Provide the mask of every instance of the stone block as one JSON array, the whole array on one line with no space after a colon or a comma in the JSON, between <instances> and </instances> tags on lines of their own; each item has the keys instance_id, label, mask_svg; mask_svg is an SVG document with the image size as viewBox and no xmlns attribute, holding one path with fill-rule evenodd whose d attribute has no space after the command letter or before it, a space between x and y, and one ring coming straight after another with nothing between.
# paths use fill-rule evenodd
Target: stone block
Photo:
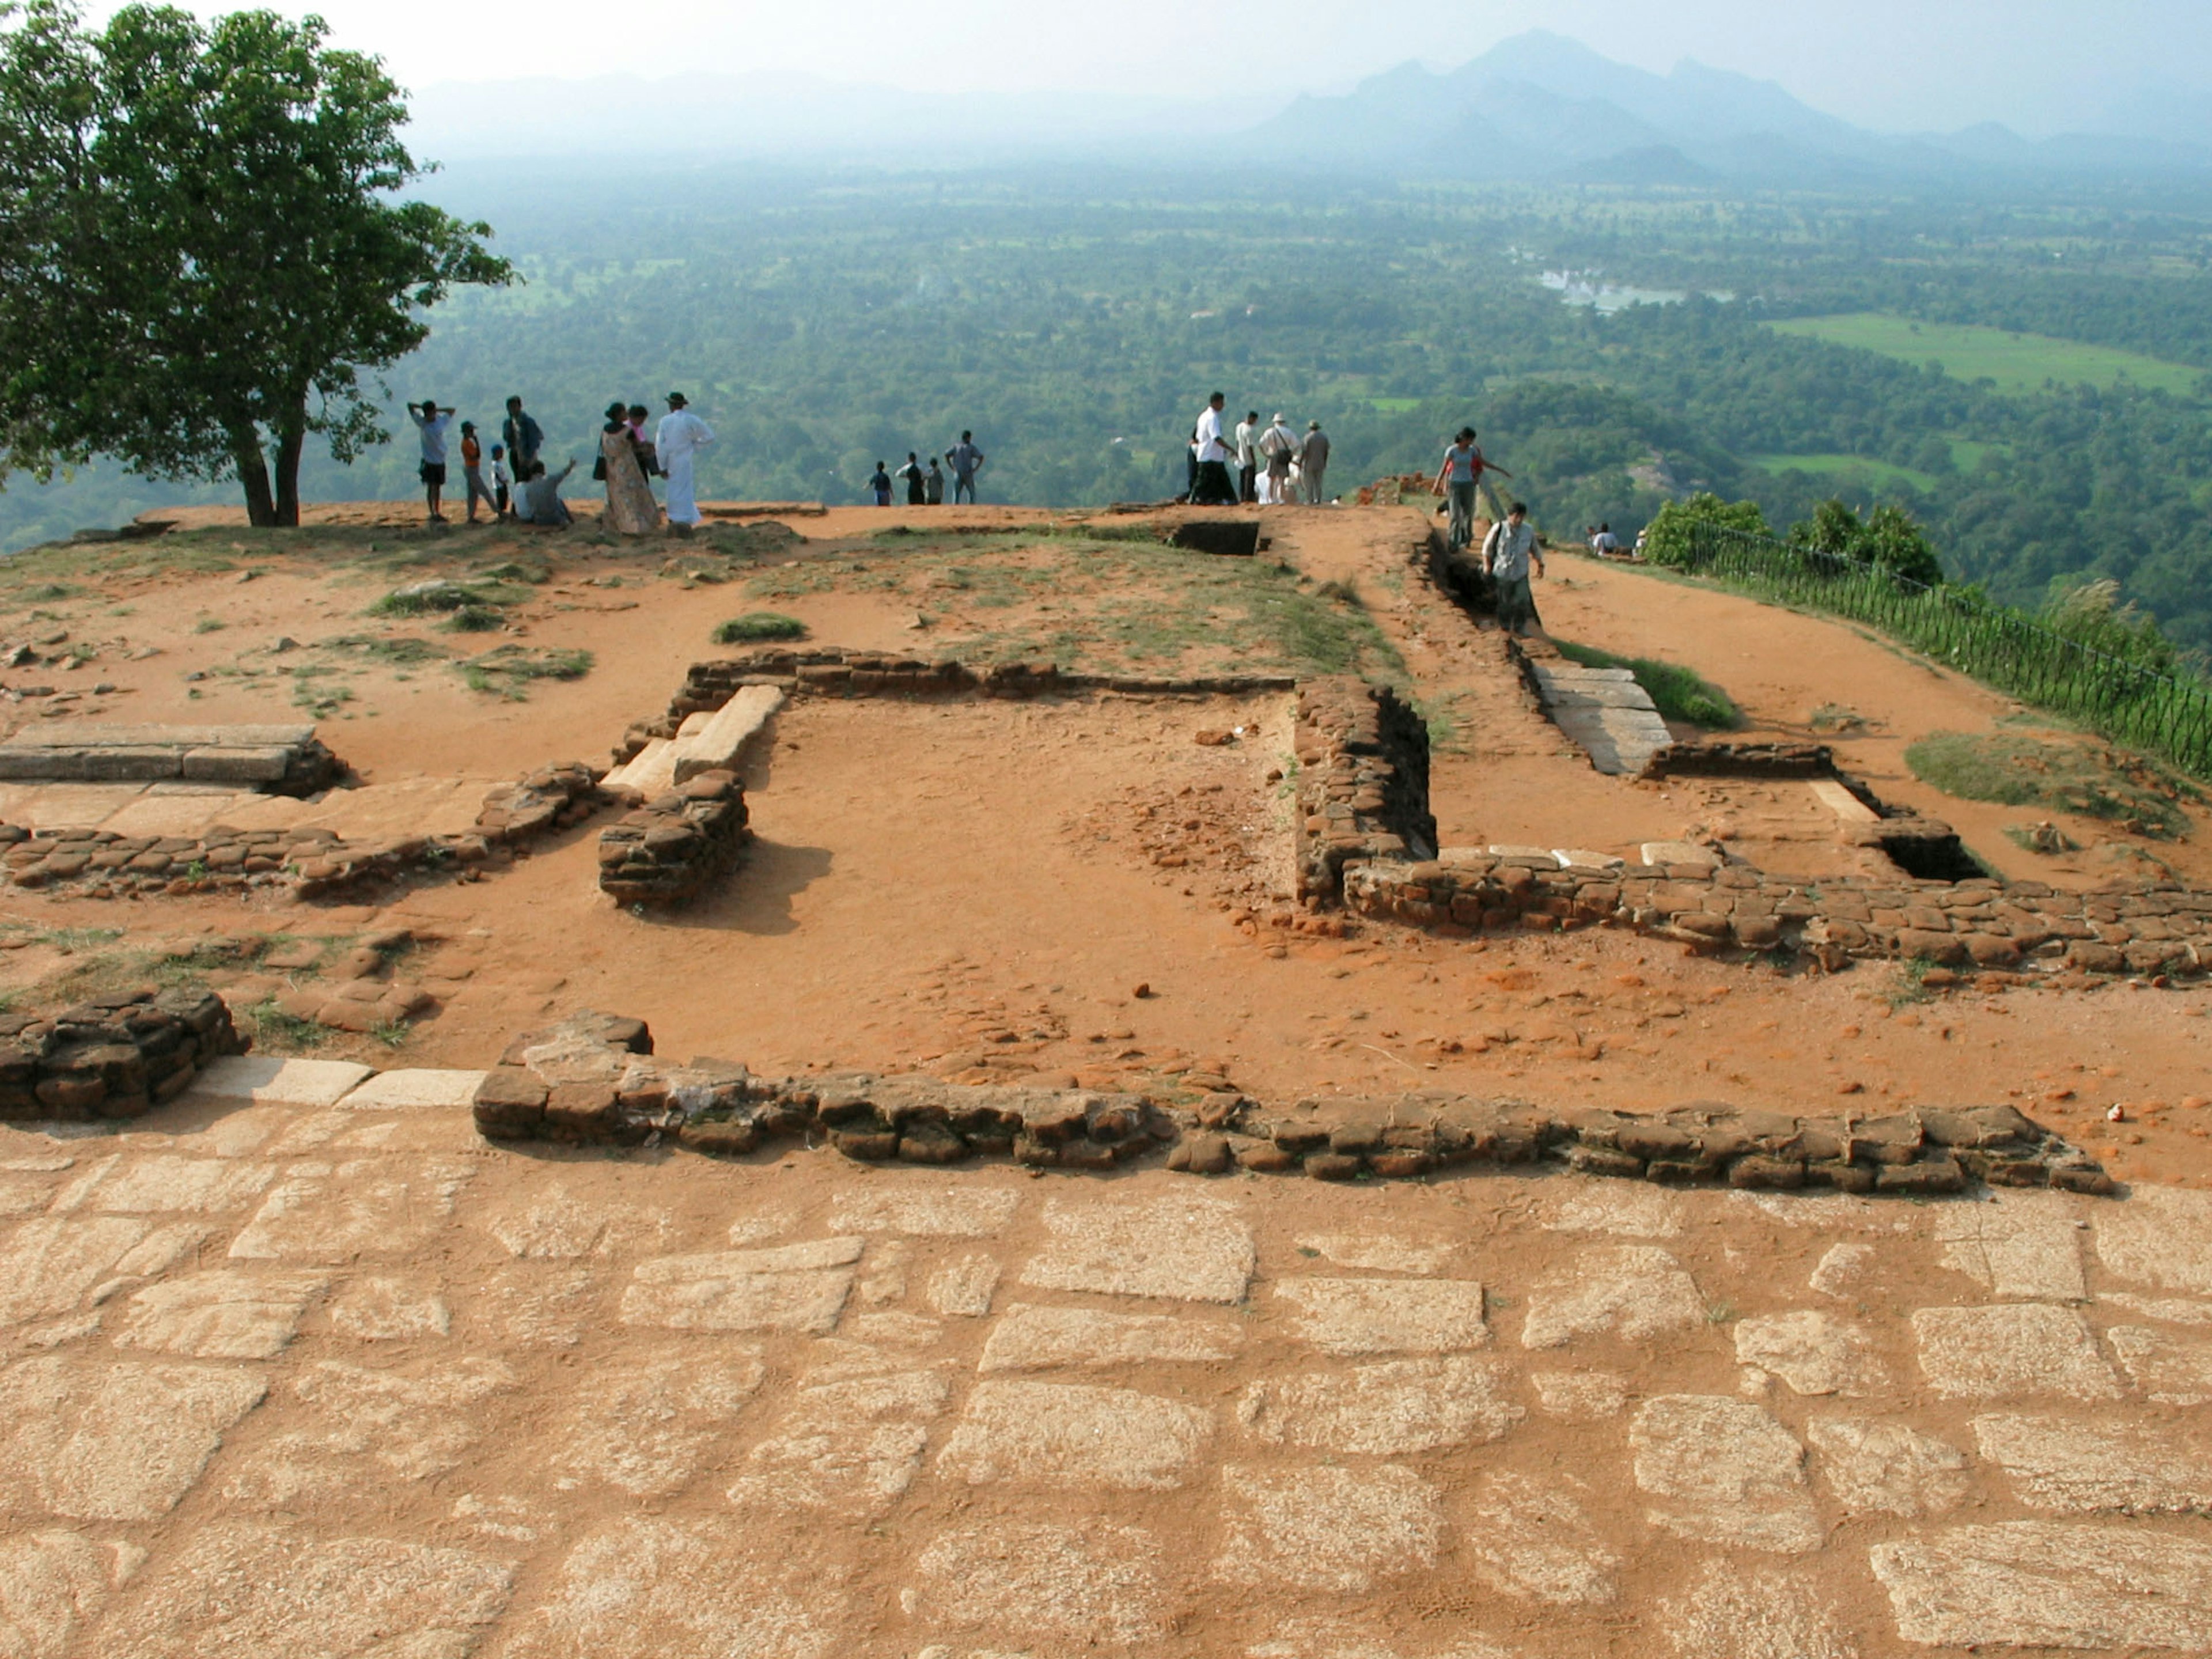
<instances>
[{"instance_id":1,"label":"stone block","mask_svg":"<svg viewBox=\"0 0 2212 1659\"><path fill-rule=\"evenodd\" d=\"M405 1068L374 1074L348 1092L337 1103L342 1109L367 1110L464 1109L472 1106L490 1073L480 1071L419 1068Z\"/></svg>"},{"instance_id":2,"label":"stone block","mask_svg":"<svg viewBox=\"0 0 2212 1659\"><path fill-rule=\"evenodd\" d=\"M317 1107L331 1107L371 1076L371 1067L349 1062L228 1054L211 1060L201 1067L189 1093L210 1099Z\"/></svg>"}]
</instances>

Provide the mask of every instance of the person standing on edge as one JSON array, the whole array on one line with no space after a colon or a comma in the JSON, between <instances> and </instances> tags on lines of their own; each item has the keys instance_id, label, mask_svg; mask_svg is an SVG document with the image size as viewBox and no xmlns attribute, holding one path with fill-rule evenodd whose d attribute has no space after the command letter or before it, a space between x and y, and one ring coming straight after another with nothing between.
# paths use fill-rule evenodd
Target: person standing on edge
<instances>
[{"instance_id":1,"label":"person standing on edge","mask_svg":"<svg viewBox=\"0 0 2212 1659\"><path fill-rule=\"evenodd\" d=\"M461 441L460 448L466 493L466 523L476 524L477 504L479 499L493 507L495 523L500 516L500 504L492 489L487 487L482 473L482 450L473 422L463 422L460 426Z\"/></svg>"},{"instance_id":2,"label":"person standing on edge","mask_svg":"<svg viewBox=\"0 0 2212 1659\"><path fill-rule=\"evenodd\" d=\"M1216 391L1200 414L1194 438L1197 472L1191 498L1194 505L1238 505L1238 495L1228 471L1231 451L1223 440L1221 421L1226 395Z\"/></svg>"},{"instance_id":3,"label":"person standing on edge","mask_svg":"<svg viewBox=\"0 0 2212 1659\"><path fill-rule=\"evenodd\" d=\"M666 509L670 527L678 534L689 536L703 518L696 501L695 459L697 451L716 441L714 431L701 418L689 411L685 394L672 391L665 398L669 411L657 425L653 448L667 481Z\"/></svg>"},{"instance_id":4,"label":"person standing on edge","mask_svg":"<svg viewBox=\"0 0 2212 1659\"><path fill-rule=\"evenodd\" d=\"M523 409L523 399L518 394L506 400L507 416L502 424L501 439L516 479L526 482L531 478L532 465L538 460L544 436L541 428Z\"/></svg>"},{"instance_id":5,"label":"person standing on edge","mask_svg":"<svg viewBox=\"0 0 2212 1659\"><path fill-rule=\"evenodd\" d=\"M1235 428L1236 462L1238 471L1239 500L1246 504L1258 501L1257 487L1258 458L1255 444L1261 430L1257 411L1253 410Z\"/></svg>"},{"instance_id":6,"label":"person standing on edge","mask_svg":"<svg viewBox=\"0 0 2212 1659\"><path fill-rule=\"evenodd\" d=\"M879 459L867 485L873 494L876 506L887 508L891 503L892 481L883 460Z\"/></svg>"},{"instance_id":7,"label":"person standing on edge","mask_svg":"<svg viewBox=\"0 0 2212 1659\"><path fill-rule=\"evenodd\" d=\"M629 404L619 401L608 405L600 440L600 473L605 483L607 502L605 522L623 536L647 535L659 526L659 511L643 472L635 437L629 421Z\"/></svg>"},{"instance_id":8,"label":"person standing on edge","mask_svg":"<svg viewBox=\"0 0 2212 1659\"><path fill-rule=\"evenodd\" d=\"M975 476L987 458L973 443L972 432L963 430L959 442L948 452L945 458L953 467L953 502L957 505L964 490L969 505L975 503Z\"/></svg>"},{"instance_id":9,"label":"person standing on edge","mask_svg":"<svg viewBox=\"0 0 2212 1659\"><path fill-rule=\"evenodd\" d=\"M1483 565L1496 585L1497 613L1500 627L1516 635L1542 629L1530 586L1531 570L1538 579L1544 575L1544 565L1533 527L1526 522L1527 506L1516 501L1504 520L1494 525L1484 542Z\"/></svg>"},{"instance_id":10,"label":"person standing on edge","mask_svg":"<svg viewBox=\"0 0 2212 1659\"><path fill-rule=\"evenodd\" d=\"M452 420L452 410L441 413L434 400L424 400L421 404L410 403L406 406L410 419L418 428L421 449L419 476L425 488L428 521L434 523L446 522L441 510L443 489L447 477L446 434Z\"/></svg>"},{"instance_id":11,"label":"person standing on edge","mask_svg":"<svg viewBox=\"0 0 2212 1659\"><path fill-rule=\"evenodd\" d=\"M1472 543L1476 503L1477 483L1484 464L1475 443L1476 433L1470 428L1462 428L1446 451L1433 489L1445 498L1449 515L1448 536L1449 549L1456 552Z\"/></svg>"},{"instance_id":12,"label":"person standing on edge","mask_svg":"<svg viewBox=\"0 0 2212 1659\"><path fill-rule=\"evenodd\" d=\"M1287 424L1285 416L1279 410L1258 441L1258 449L1266 460L1268 482L1267 501L1279 505L1291 501L1290 473L1291 464L1298 451L1298 441Z\"/></svg>"},{"instance_id":13,"label":"person standing on edge","mask_svg":"<svg viewBox=\"0 0 2212 1659\"><path fill-rule=\"evenodd\" d=\"M926 486L925 475L915 453L909 452L906 462L893 476L905 481L907 504L910 506L926 506Z\"/></svg>"},{"instance_id":14,"label":"person standing on edge","mask_svg":"<svg viewBox=\"0 0 2212 1659\"><path fill-rule=\"evenodd\" d=\"M1308 504L1321 505L1326 501L1323 482L1330 451L1330 442L1317 420L1310 421L1300 450L1300 465L1305 500Z\"/></svg>"},{"instance_id":15,"label":"person standing on edge","mask_svg":"<svg viewBox=\"0 0 2212 1659\"><path fill-rule=\"evenodd\" d=\"M925 501L928 506L936 506L944 504L945 481L938 456L932 455L925 483Z\"/></svg>"}]
</instances>

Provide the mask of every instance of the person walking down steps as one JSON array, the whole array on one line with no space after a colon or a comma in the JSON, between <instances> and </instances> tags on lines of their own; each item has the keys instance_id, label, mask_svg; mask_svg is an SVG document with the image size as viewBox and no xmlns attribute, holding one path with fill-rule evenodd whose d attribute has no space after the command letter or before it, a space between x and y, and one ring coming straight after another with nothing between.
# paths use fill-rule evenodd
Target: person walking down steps
<instances>
[{"instance_id":1,"label":"person walking down steps","mask_svg":"<svg viewBox=\"0 0 2212 1659\"><path fill-rule=\"evenodd\" d=\"M1532 596L1531 572L1540 579L1544 574L1544 564L1533 527L1527 522L1525 504L1515 501L1502 521L1493 525L1482 547L1485 568L1495 583L1498 619L1502 629L1516 635L1541 631L1541 623Z\"/></svg>"}]
</instances>

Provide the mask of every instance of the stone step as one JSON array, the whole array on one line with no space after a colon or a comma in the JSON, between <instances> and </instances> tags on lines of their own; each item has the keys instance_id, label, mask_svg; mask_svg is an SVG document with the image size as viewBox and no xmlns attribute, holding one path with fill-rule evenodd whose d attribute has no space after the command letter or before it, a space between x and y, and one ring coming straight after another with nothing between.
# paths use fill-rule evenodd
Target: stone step
<instances>
[{"instance_id":1,"label":"stone step","mask_svg":"<svg viewBox=\"0 0 2212 1659\"><path fill-rule=\"evenodd\" d=\"M307 793L334 782L339 769L333 756L316 739L313 725L171 726L112 723L79 720L40 723L0 743L0 781L68 782L186 781Z\"/></svg>"},{"instance_id":2,"label":"stone step","mask_svg":"<svg viewBox=\"0 0 2212 1659\"><path fill-rule=\"evenodd\" d=\"M1595 770L1609 775L1638 775L1655 752L1671 744L1673 738L1645 690L1626 668L1562 668L1539 662L1532 665L1547 713L1562 732L1584 750Z\"/></svg>"},{"instance_id":3,"label":"stone step","mask_svg":"<svg viewBox=\"0 0 2212 1659\"><path fill-rule=\"evenodd\" d=\"M635 757L607 776L604 787L634 789L649 799L702 773L719 769L738 769L747 748L784 702L784 692L772 685L740 687L719 710L696 712L685 719L675 738L653 738Z\"/></svg>"}]
</instances>

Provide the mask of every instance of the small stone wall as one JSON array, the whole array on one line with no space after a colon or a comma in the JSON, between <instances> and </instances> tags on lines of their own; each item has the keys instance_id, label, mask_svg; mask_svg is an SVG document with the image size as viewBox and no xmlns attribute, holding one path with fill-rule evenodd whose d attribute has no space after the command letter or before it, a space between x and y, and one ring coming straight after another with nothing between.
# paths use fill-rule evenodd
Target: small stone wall
<instances>
[{"instance_id":1,"label":"small stone wall","mask_svg":"<svg viewBox=\"0 0 2212 1659\"><path fill-rule=\"evenodd\" d=\"M925 1078L854 1073L780 1079L755 1077L742 1064L702 1058L680 1066L655 1059L644 1023L588 1012L516 1041L477 1090L472 1111L479 1132L489 1139L632 1145L670 1139L703 1152L740 1155L794 1139L864 1161L943 1164L1001 1156L1036 1169L1101 1170L1158 1156L1171 1169L1197 1174L1303 1174L1316 1179L1413 1178L1453 1168L1563 1164L1588 1173L1686 1184L1922 1195L1959 1191L1970 1182L2106 1194L2113 1185L2094 1160L2005 1105L1902 1113L1874 1119L1817 1118L1702 1103L1648 1117L1593 1109L1564 1113L1439 1092L1269 1109L1225 1086L1191 1104L1135 1094L957 1085Z\"/></svg>"},{"instance_id":2,"label":"small stone wall","mask_svg":"<svg viewBox=\"0 0 2212 1659\"><path fill-rule=\"evenodd\" d=\"M308 725L190 726L126 724L94 720L70 720L24 727L0 744L0 780L109 782L181 781L231 784L277 794L304 797L335 784L345 769Z\"/></svg>"},{"instance_id":3,"label":"small stone wall","mask_svg":"<svg viewBox=\"0 0 2212 1659\"><path fill-rule=\"evenodd\" d=\"M218 826L198 836L134 836L95 829L27 830L0 823L1 865L16 887L36 890L64 887L75 896L104 898L288 888L303 898L320 898L367 883L479 865L501 848L516 847L589 817L601 804L593 771L580 762L542 769L488 793L471 832L457 837L423 836L350 844L327 828L238 830Z\"/></svg>"},{"instance_id":4,"label":"small stone wall","mask_svg":"<svg viewBox=\"0 0 2212 1659\"><path fill-rule=\"evenodd\" d=\"M100 998L48 1017L9 1016L0 1019L0 1119L76 1121L133 1118L181 1093L206 1062L246 1049L222 999L202 988L159 992L146 990Z\"/></svg>"},{"instance_id":5,"label":"small stone wall","mask_svg":"<svg viewBox=\"0 0 2212 1659\"><path fill-rule=\"evenodd\" d=\"M1654 751L1638 774L1643 780L1655 781L1671 776L1704 776L1743 778L1837 778L1841 775L1835 767L1832 752L1826 744L1787 742L1742 743L1717 742L1674 743ZM1861 787L1853 791L1873 804Z\"/></svg>"},{"instance_id":6,"label":"small stone wall","mask_svg":"<svg viewBox=\"0 0 2212 1659\"><path fill-rule=\"evenodd\" d=\"M1793 880L1741 866L1559 867L1555 860L1455 851L1426 863L1365 861L1344 871L1343 901L1353 913L1444 933L1608 924L1700 947L1799 952L1832 969L1853 958L1923 960L1943 966L2007 969L2030 959L2089 974L2195 973L2212 969L2212 896L2172 885L2071 893L2031 883L1905 881L1882 886L1856 879Z\"/></svg>"},{"instance_id":7,"label":"small stone wall","mask_svg":"<svg viewBox=\"0 0 2212 1659\"><path fill-rule=\"evenodd\" d=\"M1308 904L1339 896L1345 866L1354 861L1427 857L1437 846L1437 825L1429 810L1428 741L1423 720L1388 687L1344 676L1305 682L1298 687L1294 735L1299 824L1297 839L1298 896Z\"/></svg>"},{"instance_id":8,"label":"small stone wall","mask_svg":"<svg viewBox=\"0 0 2212 1659\"><path fill-rule=\"evenodd\" d=\"M1242 696L1291 691L1298 683L1290 676L1261 675L1161 678L1071 673L1051 663L1018 663L974 667L950 659L933 661L832 649L803 651L768 649L693 665L663 716L633 725L614 752L614 765L624 766L655 738L673 738L688 716L719 709L744 685L770 684L792 696L921 697L978 696L1018 699L1105 691L1139 696Z\"/></svg>"},{"instance_id":9,"label":"small stone wall","mask_svg":"<svg viewBox=\"0 0 2212 1659\"><path fill-rule=\"evenodd\" d=\"M690 901L712 884L734 859L748 836L748 811L742 785L733 772L718 769L698 774L631 811L600 833L599 887L619 903L669 905Z\"/></svg>"}]
</instances>

